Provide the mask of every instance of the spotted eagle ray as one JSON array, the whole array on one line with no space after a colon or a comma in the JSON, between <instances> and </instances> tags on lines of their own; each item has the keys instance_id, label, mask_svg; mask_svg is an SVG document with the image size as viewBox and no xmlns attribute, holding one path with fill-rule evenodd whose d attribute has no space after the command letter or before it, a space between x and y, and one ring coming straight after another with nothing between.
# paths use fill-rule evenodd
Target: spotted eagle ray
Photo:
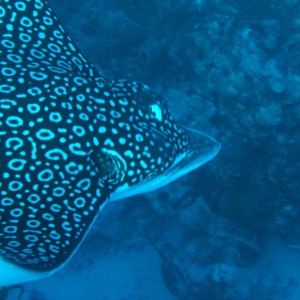
<instances>
[{"instance_id":1,"label":"spotted eagle ray","mask_svg":"<svg viewBox=\"0 0 300 300\"><path fill-rule=\"evenodd\" d=\"M0 0L0 157L0 286L29 281L52 275L70 259L81 243L96 217L107 202L154 190L199 167L214 157L220 149L219 143L205 134L179 126L170 115L167 105L161 96L142 84L123 80L110 80L105 77L89 62L63 28L45 0Z\"/></svg>"}]
</instances>

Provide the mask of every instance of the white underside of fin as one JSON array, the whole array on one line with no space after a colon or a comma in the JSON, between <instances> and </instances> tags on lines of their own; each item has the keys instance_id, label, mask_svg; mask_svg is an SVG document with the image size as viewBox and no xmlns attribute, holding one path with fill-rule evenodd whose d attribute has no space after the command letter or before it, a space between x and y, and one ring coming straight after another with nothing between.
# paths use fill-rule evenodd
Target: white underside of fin
<instances>
[{"instance_id":1,"label":"white underside of fin","mask_svg":"<svg viewBox=\"0 0 300 300\"><path fill-rule=\"evenodd\" d=\"M3 259L0 255L0 286L6 286L20 283L24 282L31 281L47 277L54 273L56 270L51 271L47 272L37 272L29 270L24 269L7 261L3 260Z\"/></svg>"}]
</instances>

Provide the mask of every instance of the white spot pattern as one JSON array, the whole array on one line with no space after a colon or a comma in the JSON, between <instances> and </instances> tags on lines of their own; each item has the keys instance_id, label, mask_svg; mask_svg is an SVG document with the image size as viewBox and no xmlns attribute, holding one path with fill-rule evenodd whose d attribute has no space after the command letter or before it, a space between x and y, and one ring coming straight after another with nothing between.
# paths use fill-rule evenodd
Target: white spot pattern
<instances>
[{"instance_id":1,"label":"white spot pattern","mask_svg":"<svg viewBox=\"0 0 300 300\"><path fill-rule=\"evenodd\" d=\"M131 186L145 179L153 172L160 174L174 161L176 153L182 151L187 144L183 131L179 129L173 134L176 125L169 117L167 106L159 96L149 91L146 87L135 82L119 81L111 81L101 76L93 66L89 63L66 33L44 0L1 0L0 5L0 31L3 38L0 41L0 158L0 254L7 260L26 268L38 270L52 270L63 264L74 252L110 194L121 181ZM166 150L165 144L173 145L170 149ZM104 148L112 151L101 151Z\"/></svg>"},{"instance_id":2,"label":"white spot pattern","mask_svg":"<svg viewBox=\"0 0 300 300\"><path fill-rule=\"evenodd\" d=\"M0 30L3 37L0 42L0 61L1 65L0 76L0 130L1 134L0 145L2 158L0 180L0 252L6 259L28 268L44 270L55 268L64 262L72 253L93 220L99 207L108 195L108 191L100 190L96 175L88 161L86 141L89 130L87 121L91 119L92 110L88 110L86 101L85 86L91 85L93 75L98 72L90 65L57 22L55 17L44 1L32 0L15 1L5 0L0 2ZM75 111L71 101L76 98L79 102L86 103ZM74 208L70 212L63 199L68 199L68 206ZM77 228L76 232L71 230L76 223ZM72 125L75 118L79 121ZM86 202L93 203L94 207ZM90 93L95 89L91 88ZM63 218L63 222L58 221ZM9 235L10 239L5 238Z\"/></svg>"}]
</instances>

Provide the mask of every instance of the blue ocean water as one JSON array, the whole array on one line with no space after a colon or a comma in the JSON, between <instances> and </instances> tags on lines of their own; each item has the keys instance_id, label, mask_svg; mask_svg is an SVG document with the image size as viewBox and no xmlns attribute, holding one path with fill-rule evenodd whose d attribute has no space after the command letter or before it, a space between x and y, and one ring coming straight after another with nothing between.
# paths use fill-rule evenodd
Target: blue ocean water
<instances>
[{"instance_id":1,"label":"blue ocean water","mask_svg":"<svg viewBox=\"0 0 300 300\"><path fill-rule=\"evenodd\" d=\"M51 277L3 291L2 299L43 300L62 299L83 300L151 300L226 300L295 300L300 298L299 274L300 260L300 171L300 70L300 17L300 3L296 0L266 1L198 0L146 0L48 0L67 30L93 64L108 77L129 79L144 82L163 95L176 119L183 125L210 133L222 143L222 149L218 156L206 165L158 191L111 204L103 211L77 253L63 269Z\"/></svg>"}]
</instances>

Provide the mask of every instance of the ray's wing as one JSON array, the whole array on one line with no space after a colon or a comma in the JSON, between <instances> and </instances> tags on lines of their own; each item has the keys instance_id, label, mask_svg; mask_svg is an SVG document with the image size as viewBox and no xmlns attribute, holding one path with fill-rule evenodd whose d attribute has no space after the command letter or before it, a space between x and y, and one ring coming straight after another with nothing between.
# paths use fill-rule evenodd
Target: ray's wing
<instances>
[{"instance_id":1,"label":"ray's wing","mask_svg":"<svg viewBox=\"0 0 300 300\"><path fill-rule=\"evenodd\" d=\"M4 0L0 2L0 16L1 42L0 46L1 60L6 60L4 66L8 65L14 67L22 66L32 72L27 75L32 76L32 80L46 80L46 75L49 70L55 74L60 75L72 72L82 76L89 77L100 76L97 71L88 61L65 31L50 8L45 1L39 0L27 0L20 1ZM11 76L13 71L6 70L5 76ZM40 74L34 73L35 69L40 69ZM3 90L9 90L9 87Z\"/></svg>"},{"instance_id":2,"label":"ray's wing","mask_svg":"<svg viewBox=\"0 0 300 300\"><path fill-rule=\"evenodd\" d=\"M88 156L99 143L95 137L93 124L93 107L90 101L91 95L100 92L98 79L102 77L82 54L66 33L45 1L39 0L1 0L0 8L0 139L0 259L29 270L47 271L56 269L66 262L79 245L96 216L101 206L106 200L109 193L103 181L99 179ZM0 277L4 278L5 274L0 269Z\"/></svg>"}]
</instances>

